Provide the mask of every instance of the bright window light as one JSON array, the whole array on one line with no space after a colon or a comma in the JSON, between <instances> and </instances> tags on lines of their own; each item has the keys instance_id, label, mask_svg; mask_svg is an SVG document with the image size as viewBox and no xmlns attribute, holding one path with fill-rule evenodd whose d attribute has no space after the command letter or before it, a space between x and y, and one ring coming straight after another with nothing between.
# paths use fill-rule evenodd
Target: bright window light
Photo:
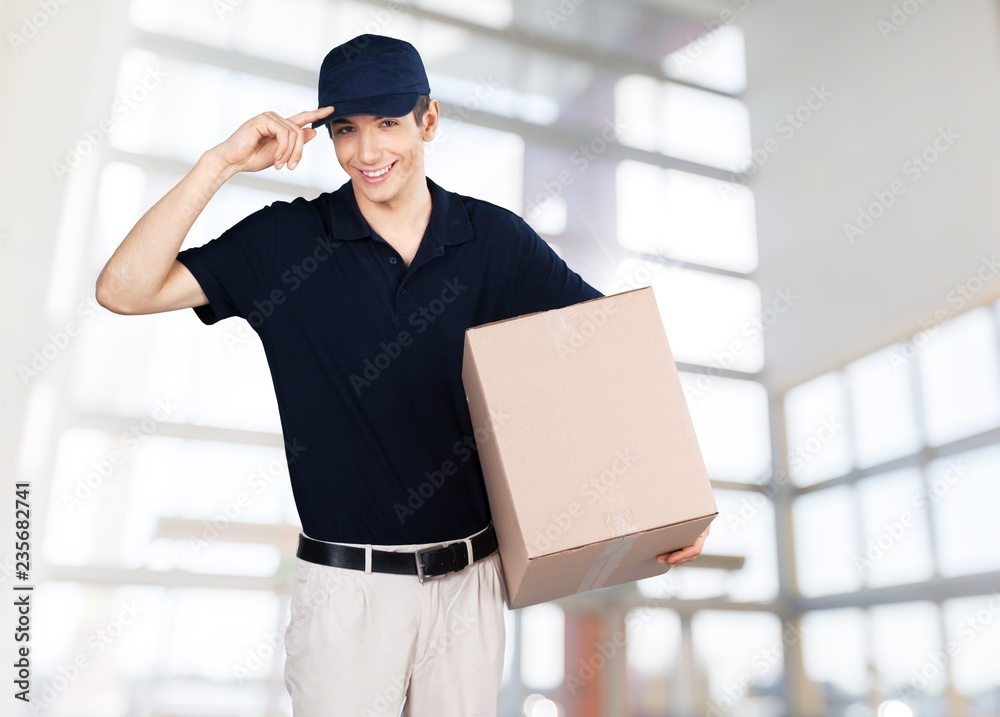
<instances>
[{"instance_id":1,"label":"bright window light","mask_svg":"<svg viewBox=\"0 0 1000 717\"><path fill-rule=\"evenodd\" d=\"M275 617L280 613L278 596L267 592L257 591L186 588L172 596L172 629L167 637L166 667L172 674L200 676L204 679L226 681L235 680L234 667L241 666L251 675L255 672L261 677L270 670L274 661L281 658L281 633Z\"/></svg>"},{"instance_id":2,"label":"bright window light","mask_svg":"<svg viewBox=\"0 0 1000 717\"><path fill-rule=\"evenodd\" d=\"M853 467L844 381L840 372L830 372L791 389L786 393L784 402L788 449L789 474L796 485L808 485L846 473Z\"/></svg>"},{"instance_id":3,"label":"bright window light","mask_svg":"<svg viewBox=\"0 0 1000 717\"><path fill-rule=\"evenodd\" d=\"M675 267L653 266L651 281L674 358L678 361L749 372L761 371L764 362L763 343L754 327L754 318L759 319L761 312L759 285L752 281Z\"/></svg>"},{"instance_id":4,"label":"bright window light","mask_svg":"<svg viewBox=\"0 0 1000 717\"><path fill-rule=\"evenodd\" d=\"M677 665L680 649L680 619L675 611L651 608L631 610L626 616L627 644L627 658L629 666L645 678L665 675Z\"/></svg>"},{"instance_id":5,"label":"bright window light","mask_svg":"<svg viewBox=\"0 0 1000 717\"><path fill-rule=\"evenodd\" d=\"M921 582L933 576L933 566L927 506L921 499L924 492L920 470L910 468L866 478L858 483L857 487L863 521L864 543L861 549L858 564L869 587Z\"/></svg>"},{"instance_id":6,"label":"bright window light","mask_svg":"<svg viewBox=\"0 0 1000 717\"><path fill-rule=\"evenodd\" d=\"M997 506L1000 506L1000 444L935 460L928 465L925 488L919 496L920 505L933 513L941 574L947 577L1000 570L1000 522L996 517Z\"/></svg>"},{"instance_id":7,"label":"bright window light","mask_svg":"<svg viewBox=\"0 0 1000 717\"><path fill-rule=\"evenodd\" d=\"M694 646L698 664L707 672L709 701L705 709L710 715L714 710L724 714L730 711L734 714L772 714L769 710L762 713L754 695L777 686L783 676L783 655L785 647L801 640L801 634L791 630L783 631L778 616L767 613L702 610L695 613L692 622ZM738 694L732 687L737 685L742 686ZM740 635L740 640L734 640L733 635Z\"/></svg>"},{"instance_id":8,"label":"bright window light","mask_svg":"<svg viewBox=\"0 0 1000 717\"><path fill-rule=\"evenodd\" d=\"M691 42L667 56L663 62L664 72L673 78L734 94L742 92L747 87L744 34L742 28L733 24L722 24L696 38L692 38Z\"/></svg>"},{"instance_id":9,"label":"bright window light","mask_svg":"<svg viewBox=\"0 0 1000 717\"><path fill-rule=\"evenodd\" d=\"M752 192L745 186L635 161L627 160L619 164L616 173L618 240L621 246L629 250L745 273L755 271L758 262L755 206Z\"/></svg>"},{"instance_id":10,"label":"bright window light","mask_svg":"<svg viewBox=\"0 0 1000 717\"><path fill-rule=\"evenodd\" d=\"M706 551L719 554L742 556L745 562L739 571L720 571L724 595L733 601L765 601L775 598L778 584L776 544L774 526L774 505L766 495L756 492L715 489L714 493L719 510L706 544ZM683 572L684 579L707 572L715 572L700 569Z\"/></svg>"},{"instance_id":11,"label":"bright window light","mask_svg":"<svg viewBox=\"0 0 1000 717\"><path fill-rule=\"evenodd\" d=\"M564 650L565 630L563 609L558 606L550 604L541 604L521 609L522 627L522 642L521 679L526 686L536 689L553 689L562 684L564 677Z\"/></svg>"},{"instance_id":12,"label":"bright window light","mask_svg":"<svg viewBox=\"0 0 1000 717\"><path fill-rule=\"evenodd\" d=\"M486 200L508 209L520 215L523 209L524 193L524 158L525 144L521 135L442 118L436 138L426 149L426 175L445 189ZM489 167L489 171L470 171L470 166ZM470 157L476 157L471 166Z\"/></svg>"},{"instance_id":13,"label":"bright window light","mask_svg":"<svg viewBox=\"0 0 1000 717\"><path fill-rule=\"evenodd\" d=\"M866 668L868 651L867 624L865 613L858 608L807 612L803 615L801 623L803 635L802 647L805 670L810 680L815 684L827 684L848 695L864 697L869 689L869 676Z\"/></svg>"},{"instance_id":14,"label":"bright window light","mask_svg":"<svg viewBox=\"0 0 1000 717\"><path fill-rule=\"evenodd\" d=\"M513 17L513 11L512 0L478 0L474 3L470 3L463 0L416 0L417 5L433 11L454 16L454 17L497 29L505 28L511 24Z\"/></svg>"},{"instance_id":15,"label":"bright window light","mask_svg":"<svg viewBox=\"0 0 1000 717\"><path fill-rule=\"evenodd\" d=\"M850 389L854 437L859 467L865 467L915 452L920 445L914 400L912 366L908 361L898 362L899 346L894 345L848 364L844 372Z\"/></svg>"},{"instance_id":16,"label":"bright window light","mask_svg":"<svg viewBox=\"0 0 1000 717\"><path fill-rule=\"evenodd\" d=\"M937 445L1000 425L1000 353L994 316L984 307L961 315L925 331L927 342L917 355L921 388L924 399L924 413L928 442Z\"/></svg>"},{"instance_id":17,"label":"bright window light","mask_svg":"<svg viewBox=\"0 0 1000 717\"><path fill-rule=\"evenodd\" d=\"M753 482L769 469L771 455L767 395L763 385L753 381L725 378L704 374L681 372L681 379L699 443L710 475L713 479Z\"/></svg>"},{"instance_id":18,"label":"bright window light","mask_svg":"<svg viewBox=\"0 0 1000 717\"><path fill-rule=\"evenodd\" d=\"M47 513L50 519L48 527L40 536L43 556L46 563L57 565L84 565L104 557L98 554L103 512L102 503L114 504L116 487L120 485L127 470L121 463L113 462L112 451L123 449L119 435L97 430L78 428L69 428L61 432L55 451L53 478Z\"/></svg>"},{"instance_id":19,"label":"bright window light","mask_svg":"<svg viewBox=\"0 0 1000 717\"><path fill-rule=\"evenodd\" d=\"M884 694L891 694L896 690L924 692L928 694L941 694L946 683L945 668L936 667L933 663L941 649L940 616L937 606L929 602L912 602L886 605L877 605L870 608L872 632L873 661L878 679L878 686ZM923 678L920 682L912 679L915 672ZM924 669L931 662L931 669Z\"/></svg>"},{"instance_id":20,"label":"bright window light","mask_svg":"<svg viewBox=\"0 0 1000 717\"><path fill-rule=\"evenodd\" d=\"M745 104L739 100L672 83L662 83L652 78L640 75L629 75L618 81L615 92L615 117L621 127L620 140L627 145L710 166L736 171L744 159L751 154L749 115Z\"/></svg>"},{"instance_id":21,"label":"bright window light","mask_svg":"<svg viewBox=\"0 0 1000 717\"><path fill-rule=\"evenodd\" d=\"M113 128L109 135L112 146L124 151L174 158L193 165L204 152L224 140L247 120L265 111L273 111L285 117L317 106L315 88L274 80L251 74L193 62L141 49L130 49L123 54L115 97L127 96L120 113L112 112ZM324 127L317 137L305 146L302 163L294 170L267 168L253 174L259 178L329 190L340 186L347 178L337 161L330 138ZM188 111L191 106L199 107L199 112Z\"/></svg>"},{"instance_id":22,"label":"bright window light","mask_svg":"<svg viewBox=\"0 0 1000 717\"><path fill-rule=\"evenodd\" d=\"M944 617L951 654L950 667L954 688L973 702L980 700L985 701L1000 688L1000 663L997 658L1000 653L1000 590L991 594L951 600L943 602Z\"/></svg>"},{"instance_id":23,"label":"bright window light","mask_svg":"<svg viewBox=\"0 0 1000 717\"><path fill-rule=\"evenodd\" d=\"M837 486L798 497L793 504L793 523L796 545L795 553L799 591L805 597L852 592L862 586L861 573L857 565L861 547L855 538L859 533L857 506L852 486ZM831 526L835 526L836 540L831 537Z\"/></svg>"}]
</instances>

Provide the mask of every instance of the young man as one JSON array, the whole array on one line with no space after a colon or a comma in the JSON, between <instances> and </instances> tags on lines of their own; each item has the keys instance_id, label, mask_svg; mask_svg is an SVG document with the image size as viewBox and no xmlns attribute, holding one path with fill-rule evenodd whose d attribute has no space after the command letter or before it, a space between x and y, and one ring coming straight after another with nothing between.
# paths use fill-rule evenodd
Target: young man
<instances>
[{"instance_id":1,"label":"young man","mask_svg":"<svg viewBox=\"0 0 1000 717\"><path fill-rule=\"evenodd\" d=\"M418 53L408 42L364 34L330 51L320 67L319 108L284 118L268 111L246 122L229 139L204 153L192 170L138 221L103 269L97 283L97 301L118 314L143 314L191 307L205 325L236 315L247 320L262 340L276 394L284 437L292 487L301 524L286 646L285 680L297 717L374 714L494 716L502 669L505 637L500 562L461 377L464 331L471 326L603 296L573 272L523 220L499 206L444 190L424 175L424 143L432 141L441 118ZM351 179L334 192L264 206L203 246L178 251L193 222L223 183L238 172L298 166L305 146L328 123L337 159ZM673 565L695 558L705 536L693 546L658 558ZM489 172L491 168L471 162L470 171Z\"/></svg>"}]
</instances>

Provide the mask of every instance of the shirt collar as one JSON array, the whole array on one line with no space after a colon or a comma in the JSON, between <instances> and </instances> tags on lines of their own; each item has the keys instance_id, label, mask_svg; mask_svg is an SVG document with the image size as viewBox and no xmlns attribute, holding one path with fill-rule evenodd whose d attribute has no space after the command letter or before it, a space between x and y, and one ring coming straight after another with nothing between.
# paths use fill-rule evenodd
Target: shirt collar
<instances>
[{"instance_id":1,"label":"shirt collar","mask_svg":"<svg viewBox=\"0 0 1000 717\"><path fill-rule=\"evenodd\" d=\"M431 195L432 207L426 235L432 242L440 246L461 244L474 238L471 221L465 208L458 195L445 190L430 179L426 178L427 185ZM329 224L333 240L355 240L374 236L373 232L361 213L354 194L351 180L347 180L340 188L328 194Z\"/></svg>"}]
</instances>

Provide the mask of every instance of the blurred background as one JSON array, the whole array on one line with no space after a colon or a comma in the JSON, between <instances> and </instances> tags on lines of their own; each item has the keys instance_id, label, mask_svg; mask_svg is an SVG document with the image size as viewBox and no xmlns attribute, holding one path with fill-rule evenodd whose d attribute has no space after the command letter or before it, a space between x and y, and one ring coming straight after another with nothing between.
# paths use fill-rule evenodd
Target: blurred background
<instances>
[{"instance_id":1,"label":"blurred background","mask_svg":"<svg viewBox=\"0 0 1000 717\"><path fill-rule=\"evenodd\" d=\"M275 399L260 341L241 318L204 327L190 310L139 317L115 316L94 301L96 275L136 220L208 150L261 110L290 114L314 107L317 69L328 49L364 31L407 39L421 51L445 121L428 154L428 176L448 189L490 200L523 215L575 271L606 294L653 285L721 509L701 559L657 578L506 613L508 638L500 713L506 717L691 716L981 717L1000 714L1000 16L995 1L849 0L828 4L778 0L296 0L280 3L261 0L12 0L3 4L0 260L3 272L1 577L7 591L14 579L14 482L31 482L33 713L64 717L278 717L292 714L282 678L283 646L298 521L288 482ZM323 132L296 171L236 176L214 199L184 244L199 245L272 200L318 195L347 181ZM10 592L1 615L6 665L16 660ZM29 713L12 696L13 667L7 667L3 714Z\"/></svg>"}]
</instances>

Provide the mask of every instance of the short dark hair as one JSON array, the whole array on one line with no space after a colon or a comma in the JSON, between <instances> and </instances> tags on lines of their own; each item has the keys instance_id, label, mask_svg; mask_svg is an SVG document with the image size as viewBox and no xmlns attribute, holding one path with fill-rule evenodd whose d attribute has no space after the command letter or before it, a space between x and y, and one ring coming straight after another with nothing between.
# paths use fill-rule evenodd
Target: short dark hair
<instances>
[{"instance_id":1,"label":"short dark hair","mask_svg":"<svg viewBox=\"0 0 1000 717\"><path fill-rule=\"evenodd\" d=\"M415 117L416 122L419 126L422 122L424 115L429 107L430 97L426 94L419 94L417 102L412 111ZM332 140L334 121L326 124L329 134Z\"/></svg>"}]
</instances>

